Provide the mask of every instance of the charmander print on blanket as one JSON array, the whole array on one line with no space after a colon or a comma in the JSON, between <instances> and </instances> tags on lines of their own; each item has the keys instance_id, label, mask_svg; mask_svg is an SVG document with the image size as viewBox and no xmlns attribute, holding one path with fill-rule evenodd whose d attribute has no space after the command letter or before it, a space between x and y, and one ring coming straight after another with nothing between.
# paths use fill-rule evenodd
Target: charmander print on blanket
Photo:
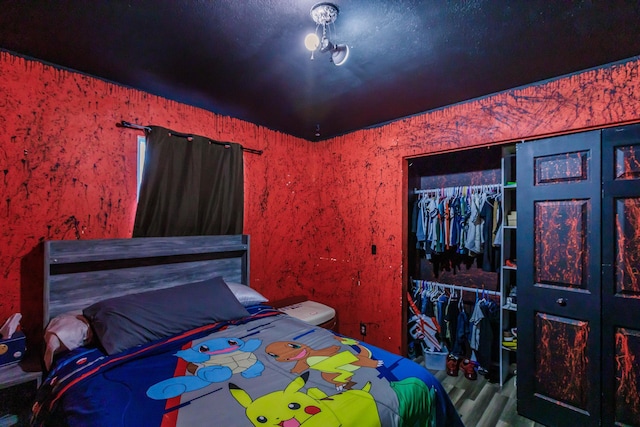
<instances>
[{"instance_id":1,"label":"charmander print on blanket","mask_svg":"<svg viewBox=\"0 0 640 427\"><path fill-rule=\"evenodd\" d=\"M265 350L268 354L280 362L295 362L295 366L291 369L291 373L300 373L308 369L320 370L323 380L335 385L337 390L350 389L353 384L350 380L359 367L370 367L375 368L383 365L384 361L372 359L370 351L356 341L348 338L340 337L334 337L344 344L357 346L359 352L355 354L348 350L342 351L340 346L335 345L325 348L316 350L302 343L280 341L269 344Z\"/></svg>"},{"instance_id":2,"label":"charmander print on blanket","mask_svg":"<svg viewBox=\"0 0 640 427\"><path fill-rule=\"evenodd\" d=\"M403 357L308 324L269 308L255 306L250 309L250 317L199 328L110 356L96 348L80 348L59 360L39 391L34 410L33 425L108 426L275 426L286 427L379 426L428 427L463 426L442 386L426 369Z\"/></svg>"}]
</instances>

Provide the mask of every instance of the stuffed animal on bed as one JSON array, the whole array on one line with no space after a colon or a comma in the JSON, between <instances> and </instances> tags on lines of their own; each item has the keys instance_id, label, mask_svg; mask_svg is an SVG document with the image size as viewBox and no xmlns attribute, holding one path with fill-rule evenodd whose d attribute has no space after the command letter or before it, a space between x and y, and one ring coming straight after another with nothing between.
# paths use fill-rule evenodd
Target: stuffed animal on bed
<instances>
[{"instance_id":1,"label":"stuffed animal on bed","mask_svg":"<svg viewBox=\"0 0 640 427\"><path fill-rule=\"evenodd\" d=\"M264 365L259 361L253 352L261 345L262 341L258 339L251 339L246 342L238 338L216 338L196 344L189 349L179 351L175 354L189 363L187 369L192 375L181 376L167 379L153 385L147 390L147 396L153 399L159 400L171 398L181 394L203 388L211 384L228 380L235 374L239 374L246 379L260 376L264 369Z\"/></svg>"},{"instance_id":2,"label":"stuffed animal on bed","mask_svg":"<svg viewBox=\"0 0 640 427\"><path fill-rule=\"evenodd\" d=\"M88 320L79 312L69 312L58 315L49 322L44 334L45 347L44 360L45 366L48 371L51 367L55 356L59 353L73 350L81 346L89 344L92 340L93 336Z\"/></svg>"}]
</instances>

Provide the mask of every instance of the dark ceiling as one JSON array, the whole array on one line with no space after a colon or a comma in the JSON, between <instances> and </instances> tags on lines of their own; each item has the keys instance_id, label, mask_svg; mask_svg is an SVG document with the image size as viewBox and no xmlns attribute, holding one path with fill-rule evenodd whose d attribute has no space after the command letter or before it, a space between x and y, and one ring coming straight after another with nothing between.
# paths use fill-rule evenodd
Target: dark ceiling
<instances>
[{"instance_id":1,"label":"dark ceiling","mask_svg":"<svg viewBox=\"0 0 640 427\"><path fill-rule=\"evenodd\" d=\"M349 44L351 56L340 68L329 61L331 54L317 54L313 62L303 44L304 35L316 29L309 12L317 0L0 0L0 48L215 112L244 120L312 141L320 140L481 96L640 55L640 1L503 0L431 1L407 0L335 0L340 10L332 41Z\"/></svg>"}]
</instances>

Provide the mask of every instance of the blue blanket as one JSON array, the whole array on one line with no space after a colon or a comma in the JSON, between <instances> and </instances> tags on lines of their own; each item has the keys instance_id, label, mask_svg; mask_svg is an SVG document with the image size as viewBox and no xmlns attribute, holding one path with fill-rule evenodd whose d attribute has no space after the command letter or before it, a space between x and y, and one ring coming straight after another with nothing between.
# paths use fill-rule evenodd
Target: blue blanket
<instances>
[{"instance_id":1,"label":"blue blanket","mask_svg":"<svg viewBox=\"0 0 640 427\"><path fill-rule=\"evenodd\" d=\"M427 370L407 359L367 344L315 327L267 307L255 306L250 309L251 317L205 326L108 357L99 348L79 348L60 359L39 390L32 420L32 425L109 426L278 426L282 427L391 426L458 427L463 425L441 385Z\"/></svg>"}]
</instances>

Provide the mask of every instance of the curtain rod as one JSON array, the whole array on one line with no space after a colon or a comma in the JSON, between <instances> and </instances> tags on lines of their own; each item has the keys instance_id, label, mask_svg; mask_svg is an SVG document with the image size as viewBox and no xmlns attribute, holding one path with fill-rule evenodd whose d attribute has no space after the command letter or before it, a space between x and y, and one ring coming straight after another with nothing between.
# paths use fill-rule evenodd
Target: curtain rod
<instances>
[{"instance_id":1,"label":"curtain rod","mask_svg":"<svg viewBox=\"0 0 640 427\"><path fill-rule=\"evenodd\" d=\"M142 130L146 133L151 133L152 128L148 126L144 126L122 120L122 121L116 123L116 126L119 127ZM171 135L184 138L190 141L193 140L193 135L180 133L176 132L169 132L169 135ZM263 150L259 150L245 147L241 146L242 150L249 153L261 155L263 154ZM222 142L216 141L209 139L210 142L219 145L223 145L227 146L229 144Z\"/></svg>"}]
</instances>

